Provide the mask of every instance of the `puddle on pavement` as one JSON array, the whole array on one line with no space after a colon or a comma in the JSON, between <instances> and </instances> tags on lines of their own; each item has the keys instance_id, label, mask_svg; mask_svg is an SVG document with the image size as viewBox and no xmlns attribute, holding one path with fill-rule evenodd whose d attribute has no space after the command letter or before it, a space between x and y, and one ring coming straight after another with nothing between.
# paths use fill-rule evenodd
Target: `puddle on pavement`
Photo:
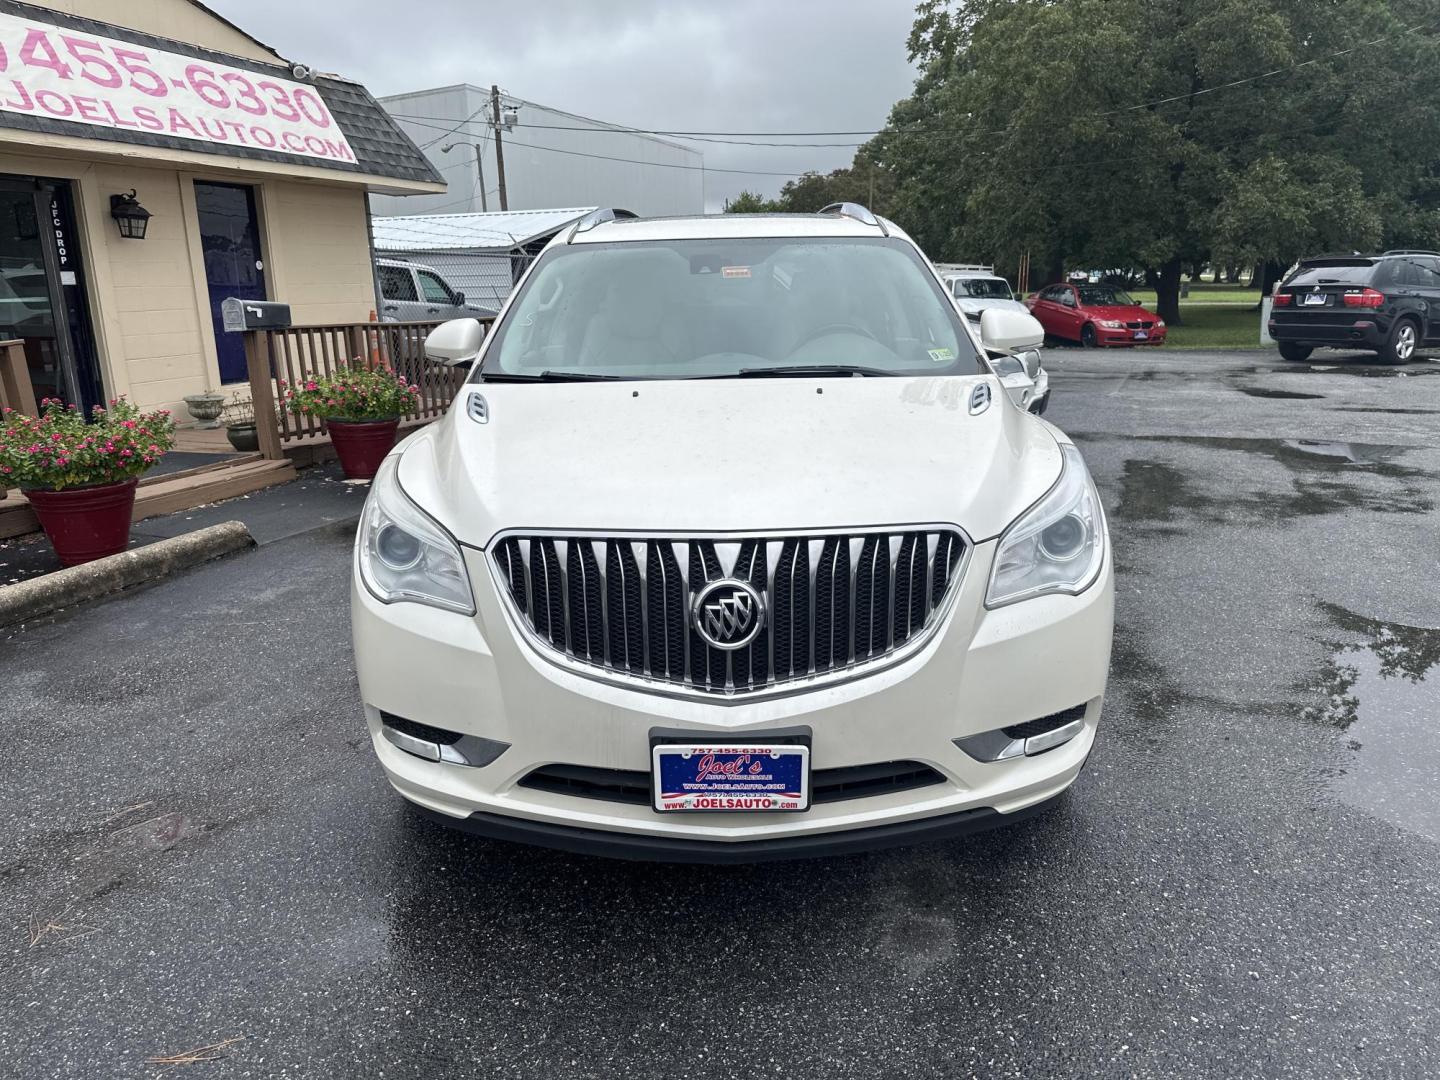
<instances>
[{"instance_id":1,"label":"puddle on pavement","mask_svg":"<svg viewBox=\"0 0 1440 1080\"><path fill-rule=\"evenodd\" d=\"M1140 438L1222 449L1266 456L1298 472L1330 468L1346 469L1352 466L1362 466L1380 475L1397 478L1428 476L1425 470L1394 464L1393 459L1411 451L1422 450L1426 447L1395 444L1376 444L1321 440L1278 440L1254 438L1175 435L1171 436L1144 436Z\"/></svg>"},{"instance_id":2,"label":"puddle on pavement","mask_svg":"<svg viewBox=\"0 0 1440 1080\"><path fill-rule=\"evenodd\" d=\"M1295 400L1316 400L1323 399L1325 395L1282 390L1264 387L1244 386L1237 388L1243 393L1249 396L1270 399Z\"/></svg>"},{"instance_id":3,"label":"puddle on pavement","mask_svg":"<svg viewBox=\"0 0 1440 1080\"><path fill-rule=\"evenodd\" d=\"M1356 354L1351 356L1336 357L1332 362L1315 362L1290 366L1261 369L1272 372L1292 372L1296 374L1338 374L1366 378L1394 378L1417 377L1440 374L1440 363L1430 360L1402 365L1381 364L1372 354Z\"/></svg>"},{"instance_id":4,"label":"puddle on pavement","mask_svg":"<svg viewBox=\"0 0 1440 1080\"><path fill-rule=\"evenodd\" d=\"M1393 408L1377 406L1340 406L1333 411L1374 414L1403 415L1431 415L1440 414L1440 409L1426 408Z\"/></svg>"},{"instance_id":5,"label":"puddle on pavement","mask_svg":"<svg viewBox=\"0 0 1440 1080\"><path fill-rule=\"evenodd\" d=\"M1348 757L1330 779L1330 790L1341 800L1400 827L1440 842L1440 802L1435 791L1440 772L1440 645L1440 630L1372 620L1332 604L1320 605L1337 628L1361 639L1359 643L1336 644L1316 687L1325 697L1322 703L1303 710L1307 721L1339 729L1347 738Z\"/></svg>"},{"instance_id":6,"label":"puddle on pavement","mask_svg":"<svg viewBox=\"0 0 1440 1080\"><path fill-rule=\"evenodd\" d=\"M1398 481L1433 476L1425 470L1399 464L1392 459L1419 447L1312 440L1278 440L1193 436L1134 436L1132 440L1172 442L1266 456L1289 469L1293 476L1290 490L1239 492L1230 487L1212 496L1195 482L1193 475L1173 465L1146 459L1127 459L1123 467L1117 516L1126 523L1173 523L1186 512L1212 525L1258 519L1274 521L1360 509L1384 513L1428 513L1434 509L1434 501L1426 492L1408 483L1390 491L1377 491L1347 479L1346 474L1365 473Z\"/></svg>"}]
</instances>

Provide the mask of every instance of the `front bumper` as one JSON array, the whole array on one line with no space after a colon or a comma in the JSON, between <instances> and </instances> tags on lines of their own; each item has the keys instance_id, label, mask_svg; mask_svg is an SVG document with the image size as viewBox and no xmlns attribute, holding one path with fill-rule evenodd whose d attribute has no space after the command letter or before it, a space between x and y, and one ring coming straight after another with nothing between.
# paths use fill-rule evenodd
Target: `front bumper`
<instances>
[{"instance_id":1,"label":"front bumper","mask_svg":"<svg viewBox=\"0 0 1440 1080\"><path fill-rule=\"evenodd\" d=\"M1147 338L1140 340L1135 338L1135 330L1126 328L1112 329L1095 324L1098 346L1113 346L1126 345L1131 346L1154 345L1162 345L1165 341L1167 330L1161 327L1153 327L1147 331Z\"/></svg>"},{"instance_id":2,"label":"front bumper","mask_svg":"<svg viewBox=\"0 0 1440 1080\"><path fill-rule=\"evenodd\" d=\"M1113 619L1112 571L1108 560L1099 580L1082 595L1042 597L991 611L982 605L996 543L977 544L947 622L915 656L852 681L758 701L720 702L671 697L596 681L553 664L518 635L481 551L466 551L478 613L472 618L409 603L383 605L356 580L352 588L352 619L358 676L375 752L392 785L407 799L457 825L528 842L646 858L726 858L792 857L926 839L997 823L1063 792L1074 781L1093 744L1107 677ZM649 770L649 734L658 727L723 738L799 726L811 730L813 770L913 761L936 771L944 781L920 788L815 804L805 813L660 815L649 807L520 786L532 770L557 765L633 772ZM1075 708L1085 707L1082 728L1071 741L1036 756L982 763L960 749L954 740ZM381 735L380 712L509 745L483 768L425 759L399 749Z\"/></svg>"}]
</instances>

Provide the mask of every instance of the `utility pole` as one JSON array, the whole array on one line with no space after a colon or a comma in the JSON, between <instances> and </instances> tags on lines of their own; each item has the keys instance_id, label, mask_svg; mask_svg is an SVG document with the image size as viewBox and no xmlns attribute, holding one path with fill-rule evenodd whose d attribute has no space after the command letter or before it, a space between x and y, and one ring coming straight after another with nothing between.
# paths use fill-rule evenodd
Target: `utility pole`
<instances>
[{"instance_id":1,"label":"utility pole","mask_svg":"<svg viewBox=\"0 0 1440 1080\"><path fill-rule=\"evenodd\" d=\"M500 97L498 86L492 84L491 95L492 113L494 130L498 177L498 191L501 211L508 211L508 205L503 150Z\"/></svg>"}]
</instances>

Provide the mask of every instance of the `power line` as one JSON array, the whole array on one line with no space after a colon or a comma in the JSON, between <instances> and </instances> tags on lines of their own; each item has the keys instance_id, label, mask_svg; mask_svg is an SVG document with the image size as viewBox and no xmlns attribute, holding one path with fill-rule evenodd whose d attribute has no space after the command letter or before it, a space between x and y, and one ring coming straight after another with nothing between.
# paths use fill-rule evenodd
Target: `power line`
<instances>
[{"instance_id":1,"label":"power line","mask_svg":"<svg viewBox=\"0 0 1440 1080\"><path fill-rule=\"evenodd\" d=\"M1005 128L988 131L971 131L952 129L901 129L888 126L882 128L839 131L739 132L658 129L642 128L594 120L597 127L518 123L518 127L534 129L645 135L736 145L802 148L844 148L861 146L865 143L815 143L745 142L741 139L817 138L873 136L883 134L906 136L926 136L976 138L1005 133ZM1103 111L1075 114L1070 119L1101 119L1205 96L1295 71L1434 27L1428 23L1417 23L1399 31L1316 57L1202 89L1148 100ZM449 121L447 117L394 113L396 119ZM474 114L456 127L472 121Z\"/></svg>"},{"instance_id":2,"label":"power line","mask_svg":"<svg viewBox=\"0 0 1440 1080\"><path fill-rule=\"evenodd\" d=\"M1045 175L1072 169L1080 169L1138 161L1154 160L1154 153L1149 150L1132 154L1075 160L1062 160L1045 163L1031 163L1026 166L1032 175ZM735 173L793 178L803 174L774 172L752 173L748 170L719 169L706 166L686 166L591 154L518 142L512 139L510 144L568 155L659 167L687 169L708 172ZM1279 131L1261 133L1201 147L1202 150L1221 150L1252 143L1262 136L1284 137L1289 135L1307 133L1337 122L1337 118L1327 118L1308 125L1291 126ZM430 213L471 200L463 197L428 209L424 213ZM1009 156L1003 151L998 150L977 155L981 160L1000 159ZM1419 114L1428 110L1417 105L1412 111ZM1387 105L1386 109L1392 117L1396 112Z\"/></svg>"},{"instance_id":3,"label":"power line","mask_svg":"<svg viewBox=\"0 0 1440 1080\"><path fill-rule=\"evenodd\" d=\"M510 144L539 150L589 158L648 166L714 173L726 173L743 175L781 177L792 178L801 175L804 170L797 172L787 172L718 168L701 165L690 165L656 162L573 151L521 142L511 139Z\"/></svg>"},{"instance_id":4,"label":"power line","mask_svg":"<svg viewBox=\"0 0 1440 1080\"><path fill-rule=\"evenodd\" d=\"M703 165L690 165L671 163L656 162L549 147L518 141L512 138L508 141L508 145L525 147L531 149L589 158L656 167L696 171L793 178L802 174L805 170L787 172L756 170L713 168ZM408 122L421 127L435 128L437 125L425 123L413 118L407 118Z\"/></svg>"},{"instance_id":5,"label":"power line","mask_svg":"<svg viewBox=\"0 0 1440 1080\"><path fill-rule=\"evenodd\" d=\"M488 98L485 103L463 120L460 121L447 131L419 146L422 151L428 149L448 136L458 131L460 127L470 123L483 111L491 106ZM444 119L448 122L448 118L435 118Z\"/></svg>"}]
</instances>

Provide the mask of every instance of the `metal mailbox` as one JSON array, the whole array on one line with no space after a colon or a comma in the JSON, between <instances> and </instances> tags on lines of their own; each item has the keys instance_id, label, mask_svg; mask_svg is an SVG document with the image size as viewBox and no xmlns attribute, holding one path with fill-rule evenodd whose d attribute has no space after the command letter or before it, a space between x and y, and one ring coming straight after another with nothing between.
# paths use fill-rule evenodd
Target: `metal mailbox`
<instances>
[{"instance_id":1,"label":"metal mailbox","mask_svg":"<svg viewBox=\"0 0 1440 1080\"><path fill-rule=\"evenodd\" d=\"M247 330L288 328L292 325L290 307L287 303L247 300L230 297L223 300L221 312L223 329L227 332L238 332Z\"/></svg>"}]
</instances>

